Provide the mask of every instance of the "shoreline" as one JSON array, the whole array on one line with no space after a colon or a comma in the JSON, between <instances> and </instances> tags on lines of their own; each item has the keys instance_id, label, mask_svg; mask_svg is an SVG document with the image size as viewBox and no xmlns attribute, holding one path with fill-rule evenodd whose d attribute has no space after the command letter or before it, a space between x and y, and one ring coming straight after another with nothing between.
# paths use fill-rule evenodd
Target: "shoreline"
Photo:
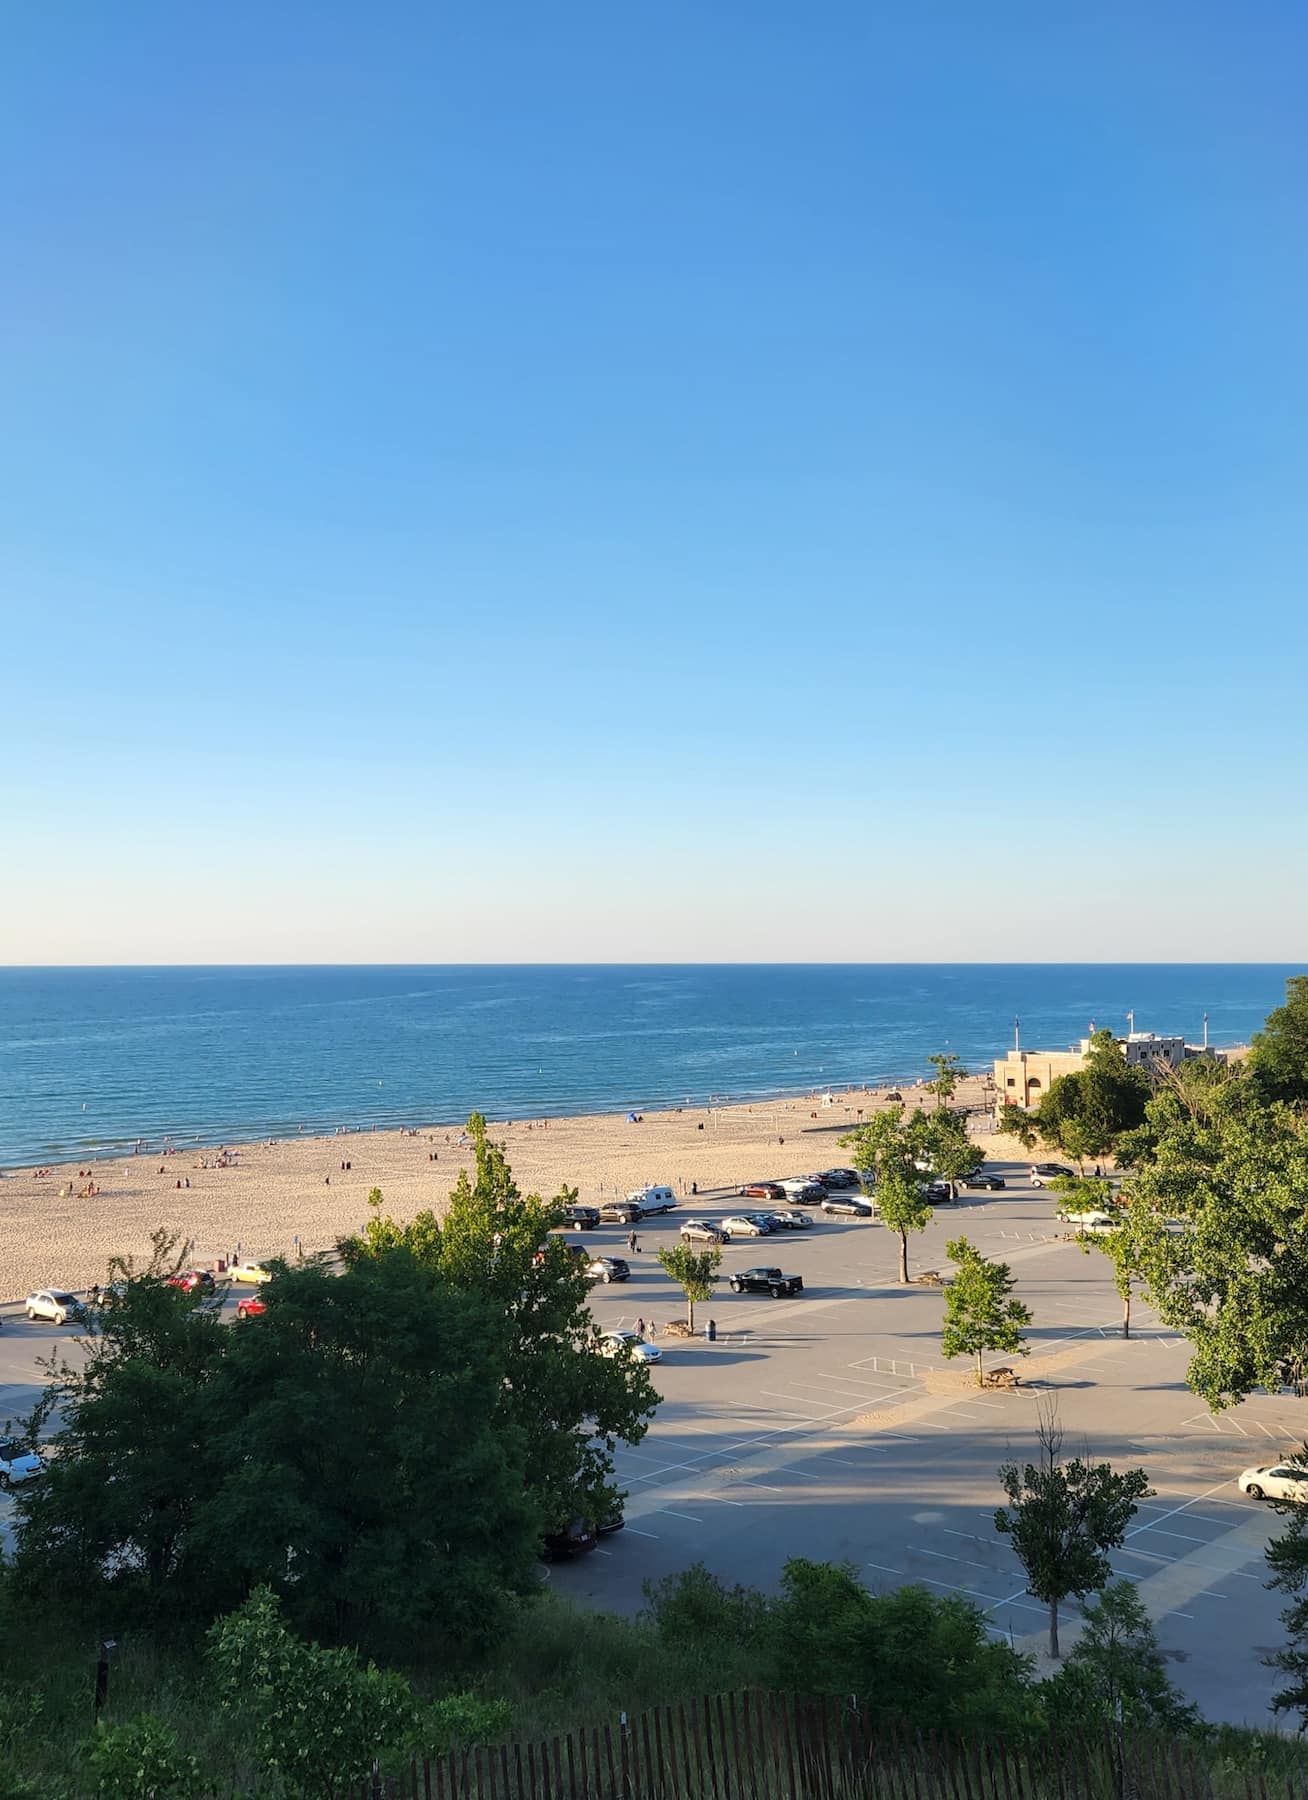
<instances>
[{"instance_id":1,"label":"shoreline","mask_svg":"<svg viewBox=\"0 0 1308 1800\"><path fill-rule=\"evenodd\" d=\"M371 1188L382 1188L388 1210L405 1219L428 1207L440 1216L459 1173L472 1167L471 1146L460 1142L463 1125L429 1124L221 1144L189 1142L109 1158L93 1156L5 1171L0 1196L0 1302L9 1303L40 1287L62 1285L79 1291L105 1279L109 1258L148 1256L151 1233L162 1227L177 1234L189 1260L201 1266L232 1255L307 1255L360 1228ZM901 1092L906 1105L935 1103L922 1082L848 1090L818 1090L722 1105L488 1121L494 1140L504 1143L520 1190L551 1196L567 1185L588 1201L654 1183L672 1185L679 1195L733 1187L749 1180L805 1174L843 1162L836 1141ZM961 1081L953 1104L979 1108L985 1091L983 1076Z\"/></svg>"}]
</instances>

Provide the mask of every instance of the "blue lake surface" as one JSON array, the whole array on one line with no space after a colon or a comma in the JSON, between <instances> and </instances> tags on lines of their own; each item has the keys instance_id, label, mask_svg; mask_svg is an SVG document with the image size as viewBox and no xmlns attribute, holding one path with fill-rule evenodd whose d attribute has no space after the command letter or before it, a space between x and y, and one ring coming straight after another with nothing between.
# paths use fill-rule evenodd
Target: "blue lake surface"
<instances>
[{"instance_id":1,"label":"blue lake surface","mask_svg":"<svg viewBox=\"0 0 1308 1800\"><path fill-rule=\"evenodd\" d=\"M1201 1037L1205 1011L1213 1044L1245 1041L1284 996L1284 979L1299 969L1278 965L893 965L223 967L0 970L0 1166L75 1158L165 1136L220 1142L354 1126L455 1122L477 1107L492 1117L533 1117L806 1091L816 1086L908 1079L926 1071L930 1053L948 1048L974 1068L1011 1046L1016 1017L1026 1048L1064 1047L1098 1024L1124 1033L1131 1008L1137 1029Z\"/></svg>"}]
</instances>

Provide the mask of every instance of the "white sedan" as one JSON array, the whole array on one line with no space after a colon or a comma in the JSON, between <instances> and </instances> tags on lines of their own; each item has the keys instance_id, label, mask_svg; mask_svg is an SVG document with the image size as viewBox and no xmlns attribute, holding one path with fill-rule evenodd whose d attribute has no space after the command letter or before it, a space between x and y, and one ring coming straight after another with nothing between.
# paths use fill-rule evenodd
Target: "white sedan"
<instances>
[{"instance_id":1,"label":"white sedan","mask_svg":"<svg viewBox=\"0 0 1308 1800\"><path fill-rule=\"evenodd\" d=\"M48 1288L28 1295L25 1304L28 1321L42 1320L61 1326L69 1320L79 1321L83 1315L83 1305L71 1291Z\"/></svg>"},{"instance_id":2,"label":"white sedan","mask_svg":"<svg viewBox=\"0 0 1308 1800\"><path fill-rule=\"evenodd\" d=\"M1246 1469L1237 1480L1239 1489L1253 1498L1308 1502L1308 1466L1287 1462L1272 1465L1257 1466Z\"/></svg>"},{"instance_id":3,"label":"white sedan","mask_svg":"<svg viewBox=\"0 0 1308 1800\"><path fill-rule=\"evenodd\" d=\"M45 1466L40 1454L24 1449L21 1444L13 1441L0 1441L0 1489L6 1489L35 1477L43 1472Z\"/></svg>"},{"instance_id":4,"label":"white sedan","mask_svg":"<svg viewBox=\"0 0 1308 1800\"><path fill-rule=\"evenodd\" d=\"M647 1363L661 1362L661 1350L656 1346L647 1342L634 1331L617 1331L603 1335L600 1341L600 1353L611 1358L627 1355Z\"/></svg>"},{"instance_id":5,"label":"white sedan","mask_svg":"<svg viewBox=\"0 0 1308 1800\"><path fill-rule=\"evenodd\" d=\"M1120 1229L1122 1221L1100 1210L1088 1211L1061 1211L1057 1216L1063 1221L1076 1227L1079 1231L1096 1235L1100 1235Z\"/></svg>"},{"instance_id":6,"label":"white sedan","mask_svg":"<svg viewBox=\"0 0 1308 1800\"><path fill-rule=\"evenodd\" d=\"M755 1218L747 1215L733 1215L722 1219L720 1228L728 1237L743 1236L761 1236L767 1234L771 1228Z\"/></svg>"}]
</instances>

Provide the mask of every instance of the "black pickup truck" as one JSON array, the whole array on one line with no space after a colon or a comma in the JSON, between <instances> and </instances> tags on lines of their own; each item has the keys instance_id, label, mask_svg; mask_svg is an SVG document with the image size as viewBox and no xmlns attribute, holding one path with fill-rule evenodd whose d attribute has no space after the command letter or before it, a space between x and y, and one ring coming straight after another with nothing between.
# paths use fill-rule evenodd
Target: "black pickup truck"
<instances>
[{"instance_id":1,"label":"black pickup truck","mask_svg":"<svg viewBox=\"0 0 1308 1800\"><path fill-rule=\"evenodd\" d=\"M757 1267L736 1272L730 1277L729 1286L733 1292L767 1293L776 1298L798 1294L804 1289L801 1276L784 1274L779 1267Z\"/></svg>"}]
</instances>

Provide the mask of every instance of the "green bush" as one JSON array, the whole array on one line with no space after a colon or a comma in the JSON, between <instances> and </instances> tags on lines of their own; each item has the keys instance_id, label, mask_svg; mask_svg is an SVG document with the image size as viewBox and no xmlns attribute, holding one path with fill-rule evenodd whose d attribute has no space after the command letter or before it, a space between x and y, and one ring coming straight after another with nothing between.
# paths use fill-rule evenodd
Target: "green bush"
<instances>
[{"instance_id":1,"label":"green bush","mask_svg":"<svg viewBox=\"0 0 1308 1800\"><path fill-rule=\"evenodd\" d=\"M197 1800L213 1790L202 1782L197 1758L182 1751L173 1730L151 1714L144 1713L116 1727L100 1727L83 1748L84 1759L92 1781L95 1800Z\"/></svg>"}]
</instances>

